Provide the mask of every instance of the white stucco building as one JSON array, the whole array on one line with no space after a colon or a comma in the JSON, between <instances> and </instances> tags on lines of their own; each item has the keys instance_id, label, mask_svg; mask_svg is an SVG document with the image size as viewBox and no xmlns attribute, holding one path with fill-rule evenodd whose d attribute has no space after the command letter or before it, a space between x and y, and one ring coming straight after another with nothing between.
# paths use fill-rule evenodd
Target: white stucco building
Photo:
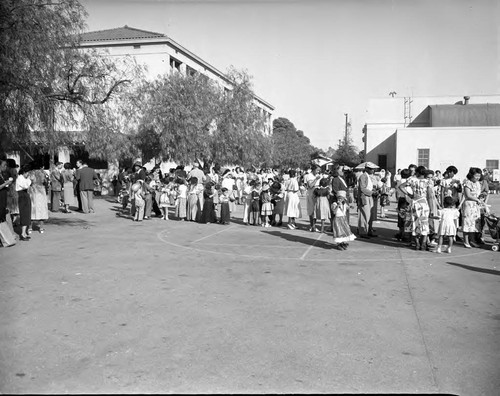
<instances>
[{"instance_id":1,"label":"white stucco building","mask_svg":"<svg viewBox=\"0 0 500 396\"><path fill-rule=\"evenodd\" d=\"M369 105L368 116L364 129L364 139L366 160L377 163L381 168L389 169L393 174L398 169L406 168L409 164L424 165L431 169L444 171L451 164L459 169L459 176L464 177L471 166L480 168L499 169L500 161L500 95L468 96L461 100L457 97L436 97L388 98L372 99Z\"/></svg>"},{"instance_id":2,"label":"white stucco building","mask_svg":"<svg viewBox=\"0 0 500 396\"><path fill-rule=\"evenodd\" d=\"M103 56L117 57L133 56L137 62L147 67L147 78L153 79L160 75L171 72L179 72L189 76L195 73L201 73L216 82L225 90L232 90L231 81L219 70L169 37L163 34L125 26L119 28L90 32L82 34L80 47L84 48L102 50ZM254 103L259 109L265 120L265 133L272 133L272 116L274 109L272 105L257 95L254 95Z\"/></svg>"}]
</instances>

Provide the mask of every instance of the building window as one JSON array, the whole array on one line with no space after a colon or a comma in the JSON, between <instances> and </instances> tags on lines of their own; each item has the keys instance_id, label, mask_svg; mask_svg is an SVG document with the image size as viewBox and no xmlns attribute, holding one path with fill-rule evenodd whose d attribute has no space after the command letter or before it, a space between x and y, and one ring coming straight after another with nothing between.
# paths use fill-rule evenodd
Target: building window
<instances>
[{"instance_id":1,"label":"building window","mask_svg":"<svg viewBox=\"0 0 500 396\"><path fill-rule=\"evenodd\" d=\"M187 65L186 66L186 73L187 75L192 77L196 75L197 73L197 71L191 67Z\"/></svg>"},{"instance_id":2,"label":"building window","mask_svg":"<svg viewBox=\"0 0 500 396\"><path fill-rule=\"evenodd\" d=\"M430 159L430 149L417 149L418 151L417 164L418 166L422 166L429 167Z\"/></svg>"},{"instance_id":3,"label":"building window","mask_svg":"<svg viewBox=\"0 0 500 396\"><path fill-rule=\"evenodd\" d=\"M141 45L134 45L133 48L136 49L140 49L141 47Z\"/></svg>"},{"instance_id":4,"label":"building window","mask_svg":"<svg viewBox=\"0 0 500 396\"><path fill-rule=\"evenodd\" d=\"M496 169L500 169L499 166L499 160L486 160L486 169L490 172Z\"/></svg>"},{"instance_id":5,"label":"building window","mask_svg":"<svg viewBox=\"0 0 500 396\"><path fill-rule=\"evenodd\" d=\"M170 57L170 66L172 70L175 70L180 71L181 62L178 60L172 57Z\"/></svg>"},{"instance_id":6,"label":"building window","mask_svg":"<svg viewBox=\"0 0 500 396\"><path fill-rule=\"evenodd\" d=\"M387 155L385 154L379 154L378 157L378 163L377 165L382 169L387 170Z\"/></svg>"}]
</instances>

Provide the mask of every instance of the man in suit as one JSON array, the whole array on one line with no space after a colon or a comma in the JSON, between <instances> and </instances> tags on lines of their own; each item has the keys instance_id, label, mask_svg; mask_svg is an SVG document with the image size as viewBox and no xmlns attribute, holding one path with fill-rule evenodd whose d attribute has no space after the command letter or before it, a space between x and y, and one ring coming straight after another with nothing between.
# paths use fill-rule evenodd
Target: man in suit
<instances>
[{"instance_id":1,"label":"man in suit","mask_svg":"<svg viewBox=\"0 0 500 396\"><path fill-rule=\"evenodd\" d=\"M94 180L97 179L97 176L94 169L89 167L85 161L79 161L82 165L77 171L75 175L79 187L83 213L95 213L93 205Z\"/></svg>"},{"instance_id":2,"label":"man in suit","mask_svg":"<svg viewBox=\"0 0 500 396\"><path fill-rule=\"evenodd\" d=\"M359 237L364 238L368 238L377 236L373 233L372 224L372 209L374 205L373 198L374 184L371 176L374 172L376 168L373 168L371 164L367 164L364 171L361 175L358 181L358 207L359 211L358 222L358 227Z\"/></svg>"},{"instance_id":3,"label":"man in suit","mask_svg":"<svg viewBox=\"0 0 500 396\"><path fill-rule=\"evenodd\" d=\"M61 173L63 166L63 162L56 162L55 167L50 174L51 188L51 212L59 212L61 195L62 190L64 182Z\"/></svg>"}]
</instances>

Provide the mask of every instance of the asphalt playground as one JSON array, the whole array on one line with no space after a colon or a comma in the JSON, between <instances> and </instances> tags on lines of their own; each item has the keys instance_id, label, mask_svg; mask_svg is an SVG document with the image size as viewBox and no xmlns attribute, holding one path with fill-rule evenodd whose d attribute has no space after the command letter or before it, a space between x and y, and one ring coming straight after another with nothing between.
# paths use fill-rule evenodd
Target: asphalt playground
<instances>
[{"instance_id":1,"label":"asphalt playground","mask_svg":"<svg viewBox=\"0 0 500 396\"><path fill-rule=\"evenodd\" d=\"M488 244L479 249L467 249L456 243L451 254L416 251L392 238L397 229L393 202L387 218L375 224L379 238L353 241L347 251L334 250L330 235L308 232L305 217L298 221L300 229L250 227L241 223L242 206L237 206L231 225L201 224L154 218L137 223L117 214L118 205L111 197L95 199L96 214L51 214L43 235L33 231L31 241L0 249L0 393L447 393L463 395L499 395L500 382L500 252L491 251ZM500 214L500 194L491 197L492 210ZM351 226L357 223L357 215L351 215Z\"/></svg>"}]
</instances>

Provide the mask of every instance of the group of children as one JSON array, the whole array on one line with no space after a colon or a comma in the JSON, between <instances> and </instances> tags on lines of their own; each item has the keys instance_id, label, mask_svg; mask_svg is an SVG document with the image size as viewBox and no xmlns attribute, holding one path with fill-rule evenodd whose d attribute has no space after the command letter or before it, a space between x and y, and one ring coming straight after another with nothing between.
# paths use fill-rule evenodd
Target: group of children
<instances>
[{"instance_id":1,"label":"group of children","mask_svg":"<svg viewBox=\"0 0 500 396\"><path fill-rule=\"evenodd\" d=\"M228 224L236 203L236 192L211 181L201 185L196 177L188 179L168 176L160 178L151 174L142 179L134 180L133 176L123 184L117 200L122 203L122 213L128 212L127 208L130 202L130 213L135 221L139 222L151 217L153 211L164 220L169 220L169 208L175 208L175 218L181 221L195 221L201 223L213 223ZM243 223L247 225L260 226L266 228L283 225L283 216L290 216L287 210L289 195L289 180L287 176L266 180L252 179L248 180L243 188ZM315 216L321 227L321 232L325 232L325 223L330 219L334 245L340 250L346 250L349 242L356 238L350 230L347 215L348 207L346 193L341 190L335 197L330 190L331 180L325 176L314 191L315 201Z\"/></svg>"}]
</instances>

